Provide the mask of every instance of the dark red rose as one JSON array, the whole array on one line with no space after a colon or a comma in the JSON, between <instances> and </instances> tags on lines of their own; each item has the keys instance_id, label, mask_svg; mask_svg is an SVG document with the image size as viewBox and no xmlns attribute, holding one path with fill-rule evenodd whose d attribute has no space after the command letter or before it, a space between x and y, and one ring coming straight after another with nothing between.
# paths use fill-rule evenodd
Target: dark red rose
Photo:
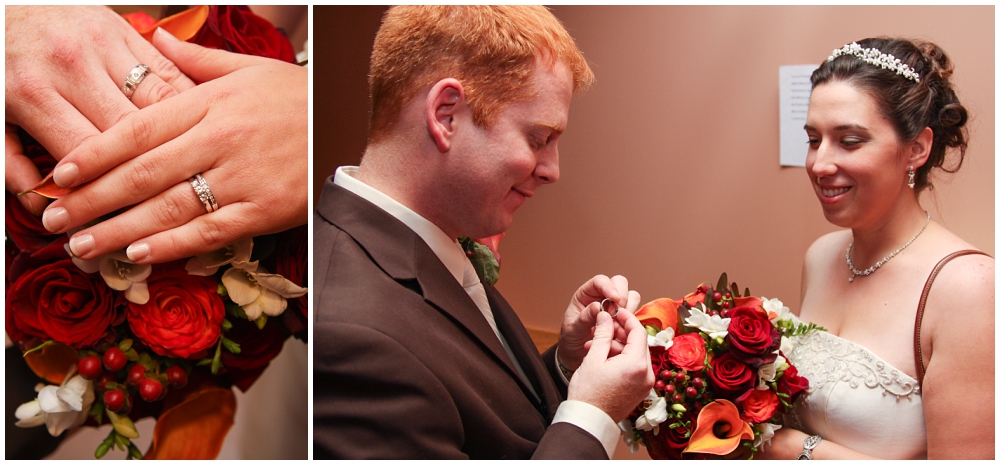
<instances>
[{"instance_id":1,"label":"dark red rose","mask_svg":"<svg viewBox=\"0 0 1000 465\"><path fill-rule=\"evenodd\" d=\"M667 351L668 356L670 361L675 367L690 371L698 371L703 370L706 356L706 346L704 341L698 333L688 333L673 338L673 344Z\"/></svg>"},{"instance_id":2,"label":"dark red rose","mask_svg":"<svg viewBox=\"0 0 1000 465\"><path fill-rule=\"evenodd\" d=\"M307 224L287 231L278 236L278 252L275 258L275 273L279 274L298 286L306 288L308 275L308 235ZM308 293L297 298L288 299L289 307L294 307L302 314L308 316Z\"/></svg>"},{"instance_id":3,"label":"dark red rose","mask_svg":"<svg viewBox=\"0 0 1000 465\"><path fill-rule=\"evenodd\" d=\"M9 238L22 250L34 251L53 241L59 234L51 233L45 229L41 221L41 217L31 213L18 201L16 194L6 192L5 229ZM40 146L35 144L26 146L34 150L25 150L26 154L31 152L37 155L31 159L39 170L43 178L48 175L56 164L56 160L45 152L38 153Z\"/></svg>"},{"instance_id":4,"label":"dark red rose","mask_svg":"<svg viewBox=\"0 0 1000 465\"><path fill-rule=\"evenodd\" d=\"M268 21L254 14L245 6L211 6L207 20L197 34L189 41L206 47L220 49L232 52L277 59L291 63L295 62L294 52L289 40Z\"/></svg>"},{"instance_id":5,"label":"dark red rose","mask_svg":"<svg viewBox=\"0 0 1000 465\"><path fill-rule=\"evenodd\" d=\"M13 341L24 341L33 337L51 339L78 349L95 346L105 338L113 326L122 322L121 301L105 283L99 274L90 274L80 270L70 259L66 258L27 269L13 280L8 291L6 301L6 331Z\"/></svg>"},{"instance_id":6,"label":"dark red rose","mask_svg":"<svg viewBox=\"0 0 1000 465\"><path fill-rule=\"evenodd\" d=\"M788 403L794 403L801 393L809 387L809 380L798 375L797 368L793 366L789 366L778 379L776 383L776 387L778 392L785 394L789 396Z\"/></svg>"},{"instance_id":7,"label":"dark red rose","mask_svg":"<svg viewBox=\"0 0 1000 465\"><path fill-rule=\"evenodd\" d=\"M225 337L240 345L240 354L234 354L223 349L221 359L225 372L229 379L243 391L247 391L268 365L271 360L279 354L289 333L277 319L269 320L263 329L259 329L254 322L244 319L230 319L233 325L231 329L225 332Z\"/></svg>"},{"instance_id":8,"label":"dark red rose","mask_svg":"<svg viewBox=\"0 0 1000 465\"><path fill-rule=\"evenodd\" d=\"M748 422L755 424L767 421L773 417L779 404L778 396L771 389L751 389L746 395L742 397L739 403L737 404L742 412L741 418Z\"/></svg>"},{"instance_id":9,"label":"dark red rose","mask_svg":"<svg viewBox=\"0 0 1000 465\"><path fill-rule=\"evenodd\" d=\"M735 358L731 353L727 352L711 362L711 368L708 372L710 381L723 398L731 399L737 397L749 388L753 388L755 384L756 375L753 369L745 363Z\"/></svg>"},{"instance_id":10,"label":"dark red rose","mask_svg":"<svg viewBox=\"0 0 1000 465\"><path fill-rule=\"evenodd\" d=\"M652 459L658 460L669 459L674 460L678 460L692 457L686 456L682 457L682 452L689 442L690 438L684 436L687 431L683 426L671 430L666 423L660 425L658 434L654 435L652 431L643 431L645 441L648 446L647 451ZM692 421L692 426L694 417L689 417L685 416L684 421ZM669 420L668 423L675 421Z\"/></svg>"},{"instance_id":11,"label":"dark red rose","mask_svg":"<svg viewBox=\"0 0 1000 465\"><path fill-rule=\"evenodd\" d=\"M157 354L177 358L202 358L217 343L225 313L223 302L217 293L217 283L210 277L189 275L183 267L183 262L172 262L165 265L153 265L153 271L147 280L150 297L149 301L142 305L129 302L127 316L130 327L137 338Z\"/></svg>"},{"instance_id":12,"label":"dark red rose","mask_svg":"<svg viewBox=\"0 0 1000 465\"><path fill-rule=\"evenodd\" d=\"M780 345L780 331L770 322L766 313L760 309L749 307L737 307L729 312L730 321L727 338L732 354L740 360L754 367L773 362L777 356L776 352Z\"/></svg>"}]
</instances>

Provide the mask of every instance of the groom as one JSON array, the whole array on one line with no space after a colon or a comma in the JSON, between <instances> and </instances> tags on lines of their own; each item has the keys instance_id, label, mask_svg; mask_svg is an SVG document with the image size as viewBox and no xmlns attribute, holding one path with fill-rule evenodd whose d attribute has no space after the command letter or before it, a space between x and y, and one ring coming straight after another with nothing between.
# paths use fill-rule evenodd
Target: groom
<instances>
[{"instance_id":1,"label":"groom","mask_svg":"<svg viewBox=\"0 0 1000 465\"><path fill-rule=\"evenodd\" d=\"M541 7L392 7L385 16L374 45L369 82L373 104L368 145L360 167L341 167L326 184L315 214L314 249L316 293L314 343L314 458L376 458L595 459L611 457L619 438L618 423L649 393L653 380L644 330L630 311L622 311L613 319L599 307L607 297L631 311L638 307L638 294L630 295L624 278L597 276L580 287L567 310L558 347L540 357L519 319L497 290L481 280L455 238L492 236L509 228L514 211L541 186L559 179L557 141L566 127L571 94L589 85L593 75L572 39L552 14Z\"/></svg>"}]
</instances>

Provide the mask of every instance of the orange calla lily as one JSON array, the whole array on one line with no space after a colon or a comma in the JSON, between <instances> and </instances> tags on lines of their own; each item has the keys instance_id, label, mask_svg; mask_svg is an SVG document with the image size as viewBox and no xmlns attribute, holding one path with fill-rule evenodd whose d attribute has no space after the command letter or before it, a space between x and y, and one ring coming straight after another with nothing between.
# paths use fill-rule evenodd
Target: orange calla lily
<instances>
[{"instance_id":1,"label":"orange calla lily","mask_svg":"<svg viewBox=\"0 0 1000 465\"><path fill-rule=\"evenodd\" d=\"M163 411L154 428L152 444L143 459L168 459L173 460L196 459L215 459L219 453L226 435L233 424L236 405L236 399L231 389L206 384L191 392L179 403Z\"/></svg>"},{"instance_id":2,"label":"orange calla lily","mask_svg":"<svg viewBox=\"0 0 1000 465\"><path fill-rule=\"evenodd\" d=\"M697 426L687 446L684 450L685 453L701 453L717 455L725 455L734 451L739 445L741 440L753 440L754 434L750 424L741 419L737 407L729 401L724 399L719 399L703 407L697 418Z\"/></svg>"},{"instance_id":3,"label":"orange calla lily","mask_svg":"<svg viewBox=\"0 0 1000 465\"><path fill-rule=\"evenodd\" d=\"M760 298L752 296L747 297L734 297L734 303L733 307L743 307L762 308L763 302Z\"/></svg>"},{"instance_id":4,"label":"orange calla lily","mask_svg":"<svg viewBox=\"0 0 1000 465\"><path fill-rule=\"evenodd\" d=\"M635 316L644 326L649 325L656 326L661 332L667 328L673 328L676 333L678 322L678 312L679 302L673 300L668 298L661 298L652 301L644 305L636 311Z\"/></svg>"},{"instance_id":5,"label":"orange calla lily","mask_svg":"<svg viewBox=\"0 0 1000 465\"><path fill-rule=\"evenodd\" d=\"M54 343L32 352L24 356L26 362L35 374L49 383L57 385L61 385L66 378L71 369L78 363L79 358L77 350L60 343Z\"/></svg>"},{"instance_id":6,"label":"orange calla lily","mask_svg":"<svg viewBox=\"0 0 1000 465\"><path fill-rule=\"evenodd\" d=\"M176 14L163 19L157 22L152 22L150 17L144 13L130 13L123 16L147 41L151 41L153 34L158 27L165 29L181 41L186 41L195 36L207 20L209 12L209 6L195 6Z\"/></svg>"}]
</instances>

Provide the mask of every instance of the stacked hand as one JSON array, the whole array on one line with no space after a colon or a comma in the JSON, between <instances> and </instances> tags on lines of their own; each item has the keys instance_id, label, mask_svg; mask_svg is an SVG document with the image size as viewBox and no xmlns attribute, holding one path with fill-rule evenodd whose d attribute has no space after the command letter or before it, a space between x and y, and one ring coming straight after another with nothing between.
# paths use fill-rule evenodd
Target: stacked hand
<instances>
[{"instance_id":1,"label":"stacked hand","mask_svg":"<svg viewBox=\"0 0 1000 465\"><path fill-rule=\"evenodd\" d=\"M75 233L69 243L74 255L87 259L126 247L130 259L137 263L158 263L214 250L248 237L281 231L306 222L307 208L308 130L307 70L274 60L207 49L177 40L161 29L154 36L154 45L189 77L204 83L151 107L127 115L103 134L86 140L62 159L53 172L55 183L76 190L49 205L42 220L49 231L60 232L82 227L101 216L131 205L136 205L121 214ZM209 214L187 180L200 172L214 194L220 209Z\"/></svg>"},{"instance_id":2,"label":"stacked hand","mask_svg":"<svg viewBox=\"0 0 1000 465\"><path fill-rule=\"evenodd\" d=\"M604 411L616 422L626 417L649 392L655 379L651 366L645 330L633 314L639 305L639 293L628 290L627 280L621 276L610 277L596 276L578 289L567 310L561 332L558 352L561 363L569 369L576 370L568 387L568 399L586 402ZM620 308L615 317L601 310L601 303L606 297L619 304Z\"/></svg>"}]
</instances>

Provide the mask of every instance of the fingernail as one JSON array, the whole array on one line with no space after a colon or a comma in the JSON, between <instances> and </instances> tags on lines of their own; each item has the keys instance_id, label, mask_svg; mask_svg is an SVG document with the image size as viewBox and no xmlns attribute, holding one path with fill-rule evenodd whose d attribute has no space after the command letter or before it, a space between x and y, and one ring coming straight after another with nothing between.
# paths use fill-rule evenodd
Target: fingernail
<instances>
[{"instance_id":1,"label":"fingernail","mask_svg":"<svg viewBox=\"0 0 1000 465\"><path fill-rule=\"evenodd\" d=\"M51 232L58 232L64 229L69 224L69 218L67 210L61 207L54 207L45 210L42 216L42 222L44 227Z\"/></svg>"},{"instance_id":2,"label":"fingernail","mask_svg":"<svg viewBox=\"0 0 1000 465\"><path fill-rule=\"evenodd\" d=\"M94 240L91 234L85 234L73 237L69 241L69 246L73 255L76 257L81 257L91 251L94 246Z\"/></svg>"},{"instance_id":3,"label":"fingernail","mask_svg":"<svg viewBox=\"0 0 1000 465\"><path fill-rule=\"evenodd\" d=\"M61 187L71 187L77 180L79 173L77 165L67 162L69 163L62 164L56 167L53 173L53 179L56 184Z\"/></svg>"},{"instance_id":4,"label":"fingernail","mask_svg":"<svg viewBox=\"0 0 1000 465\"><path fill-rule=\"evenodd\" d=\"M139 262L146 258L150 255L150 249L147 243L137 243L129 246L126 251L126 254L129 259L134 262Z\"/></svg>"},{"instance_id":5,"label":"fingernail","mask_svg":"<svg viewBox=\"0 0 1000 465\"><path fill-rule=\"evenodd\" d=\"M155 34L159 35L168 40L175 41L179 41L177 38L168 31L162 28L163 27L158 27L154 34Z\"/></svg>"}]
</instances>

